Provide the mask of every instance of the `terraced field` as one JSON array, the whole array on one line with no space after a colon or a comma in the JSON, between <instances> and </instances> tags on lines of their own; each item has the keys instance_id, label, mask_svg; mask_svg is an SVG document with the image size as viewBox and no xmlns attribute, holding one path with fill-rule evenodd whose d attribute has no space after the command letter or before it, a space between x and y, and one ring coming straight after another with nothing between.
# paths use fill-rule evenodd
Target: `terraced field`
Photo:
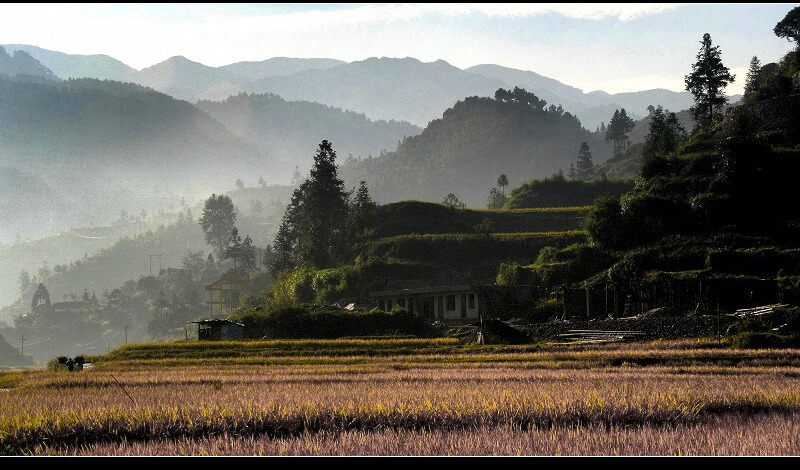
<instances>
[{"instance_id":1,"label":"terraced field","mask_svg":"<svg viewBox=\"0 0 800 470\"><path fill-rule=\"evenodd\" d=\"M94 367L83 372L35 371L5 373L0 379L0 450L8 454L170 455L181 454L488 455L499 454L596 455L675 454L800 454L800 350L732 350L703 339L595 346L463 346L451 339L425 340L389 340L271 341L130 345L93 360Z\"/></svg>"}]
</instances>

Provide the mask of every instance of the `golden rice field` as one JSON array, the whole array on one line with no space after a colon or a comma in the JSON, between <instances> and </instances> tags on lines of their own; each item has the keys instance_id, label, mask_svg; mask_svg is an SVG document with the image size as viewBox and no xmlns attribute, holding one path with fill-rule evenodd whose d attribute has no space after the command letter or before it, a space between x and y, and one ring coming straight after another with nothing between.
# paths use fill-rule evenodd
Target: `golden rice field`
<instances>
[{"instance_id":1,"label":"golden rice field","mask_svg":"<svg viewBox=\"0 0 800 470\"><path fill-rule=\"evenodd\" d=\"M29 371L0 375L0 451L7 454L162 455L800 455L800 350L731 350L708 341L676 341L584 347L522 346L463 347L450 340L334 340L330 341L261 341L241 343L184 343L129 346L97 359L93 368L76 374L59 371Z\"/></svg>"}]
</instances>

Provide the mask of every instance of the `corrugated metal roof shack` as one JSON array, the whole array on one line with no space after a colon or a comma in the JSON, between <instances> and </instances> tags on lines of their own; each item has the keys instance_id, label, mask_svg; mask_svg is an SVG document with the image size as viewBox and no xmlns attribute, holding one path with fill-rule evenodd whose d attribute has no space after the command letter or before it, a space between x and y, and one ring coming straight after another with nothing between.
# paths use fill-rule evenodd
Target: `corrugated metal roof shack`
<instances>
[{"instance_id":1,"label":"corrugated metal roof shack","mask_svg":"<svg viewBox=\"0 0 800 470\"><path fill-rule=\"evenodd\" d=\"M198 324L198 340L210 340L214 341L225 340L239 340L243 339L244 325L225 319L212 319L192 322Z\"/></svg>"}]
</instances>

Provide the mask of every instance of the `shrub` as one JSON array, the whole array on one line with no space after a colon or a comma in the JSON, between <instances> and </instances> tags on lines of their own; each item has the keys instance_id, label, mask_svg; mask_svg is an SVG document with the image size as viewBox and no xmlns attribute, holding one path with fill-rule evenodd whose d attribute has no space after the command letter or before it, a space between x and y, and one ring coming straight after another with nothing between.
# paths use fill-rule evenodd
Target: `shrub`
<instances>
[{"instance_id":1,"label":"shrub","mask_svg":"<svg viewBox=\"0 0 800 470\"><path fill-rule=\"evenodd\" d=\"M356 336L405 335L428 337L437 335L435 329L421 317L410 313L404 309L396 309L391 312L386 312L375 309L365 312L355 312L323 306L304 306L270 311L253 309L236 315L235 321L243 322L248 337L255 338L265 337L272 338L336 338Z\"/></svg>"},{"instance_id":2,"label":"shrub","mask_svg":"<svg viewBox=\"0 0 800 470\"><path fill-rule=\"evenodd\" d=\"M772 333L743 332L736 335L732 338L731 346L735 348L789 348L800 347L800 337L793 335L783 335Z\"/></svg>"}]
</instances>

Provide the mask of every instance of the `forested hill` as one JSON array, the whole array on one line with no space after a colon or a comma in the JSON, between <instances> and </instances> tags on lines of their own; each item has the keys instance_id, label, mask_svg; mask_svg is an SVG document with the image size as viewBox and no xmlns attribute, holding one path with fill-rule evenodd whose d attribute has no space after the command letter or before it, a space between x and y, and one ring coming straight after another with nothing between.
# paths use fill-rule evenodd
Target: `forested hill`
<instances>
[{"instance_id":1,"label":"forested hill","mask_svg":"<svg viewBox=\"0 0 800 470\"><path fill-rule=\"evenodd\" d=\"M407 122L372 120L361 114L307 101L287 101L274 94L249 94L243 93L220 101L199 101L197 105L243 140L258 146L267 154L281 160L300 164L304 167L308 165L316 145L323 140L330 140L344 157L349 154L356 156L378 155L382 150L393 150L404 136L420 134L422 129Z\"/></svg>"},{"instance_id":2,"label":"forested hill","mask_svg":"<svg viewBox=\"0 0 800 470\"><path fill-rule=\"evenodd\" d=\"M0 45L0 77L3 76L22 81L37 81L42 82L59 81L59 78L53 74L51 70L44 66L30 55L26 52L17 50L10 54Z\"/></svg>"},{"instance_id":3,"label":"forested hill","mask_svg":"<svg viewBox=\"0 0 800 470\"><path fill-rule=\"evenodd\" d=\"M551 175L561 169L566 171L576 159L581 142L587 141L595 162L602 162L610 156L610 146L601 135L584 129L579 120L559 107L545 107L543 101L521 89L522 95L500 99L481 97L469 97L445 111L442 118L431 121L420 135L404 139L396 150L384 156L360 161L342 168L342 174L347 181L365 180L376 199L383 202L411 199L441 202L448 193L453 193L462 201L473 207L485 207L489 189L495 187L499 174L506 174L512 187L533 179Z\"/></svg>"},{"instance_id":4,"label":"forested hill","mask_svg":"<svg viewBox=\"0 0 800 470\"><path fill-rule=\"evenodd\" d=\"M92 79L79 79L50 84L21 82L0 78L0 139L5 161L21 169L84 165L87 176L94 172L124 170L127 175L146 175L149 182L157 182L163 175L170 184L185 182L194 183L212 181L221 177L232 178L257 168L264 173L265 159L258 148L244 142L204 112L188 103L138 85ZM221 163L209 168L209 161Z\"/></svg>"}]
</instances>

